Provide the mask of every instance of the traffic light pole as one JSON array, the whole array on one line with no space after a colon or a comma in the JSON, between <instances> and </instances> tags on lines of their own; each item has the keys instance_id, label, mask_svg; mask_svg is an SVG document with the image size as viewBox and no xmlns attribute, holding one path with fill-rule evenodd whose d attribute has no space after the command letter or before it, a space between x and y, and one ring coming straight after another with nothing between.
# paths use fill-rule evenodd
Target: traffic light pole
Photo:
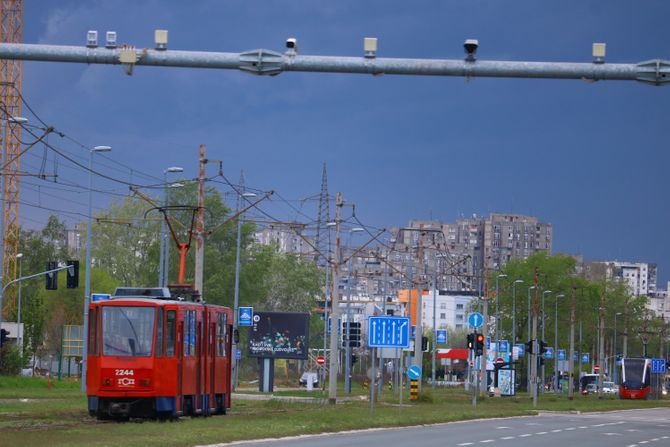
<instances>
[{"instance_id":1,"label":"traffic light pole","mask_svg":"<svg viewBox=\"0 0 670 447\"><path fill-rule=\"evenodd\" d=\"M341 211L343 204L342 194L339 191L336 195L336 219L335 217L336 240L334 256L332 266L332 280L331 285L332 289L331 298L331 326L329 368L329 404L336 404L337 400L337 373L339 365L339 351L338 347L339 339L336 332L339 328L339 318L340 314L339 305L339 290L338 286L339 280L338 276L340 263L340 235Z\"/></svg>"},{"instance_id":2,"label":"traffic light pole","mask_svg":"<svg viewBox=\"0 0 670 447\"><path fill-rule=\"evenodd\" d=\"M602 57L594 57L593 61L585 63L563 62L497 61L477 60L474 52L468 53L464 59L451 60L439 59L376 58L376 39L374 39L375 49L357 57L306 55L299 55L296 49L290 49L285 54L266 49L258 49L240 53L195 51L138 48L128 44L118 48L6 43L0 44L0 60L26 60L91 64L120 65L131 75L135 66L149 66L229 69L265 76L275 76L284 72L321 72L378 75L410 75L433 76L521 78L568 79L594 81L603 80L632 80L659 86L670 83L670 61L655 59L632 64L605 63Z\"/></svg>"},{"instance_id":3,"label":"traffic light pole","mask_svg":"<svg viewBox=\"0 0 670 447\"><path fill-rule=\"evenodd\" d=\"M37 277L58 272L67 269L72 269L70 274L74 276L74 266L72 265L63 266L27 276L21 277L8 282L5 286L0 289L0 309L2 309L4 292L9 286L25 280L31 279ZM2 312L0 312L0 328L2 325Z\"/></svg>"},{"instance_id":4,"label":"traffic light pole","mask_svg":"<svg viewBox=\"0 0 670 447\"><path fill-rule=\"evenodd\" d=\"M573 282L571 298L570 325L569 357L568 361L569 373L568 397L570 400L574 399L574 345L575 327L576 305L576 288Z\"/></svg>"}]
</instances>

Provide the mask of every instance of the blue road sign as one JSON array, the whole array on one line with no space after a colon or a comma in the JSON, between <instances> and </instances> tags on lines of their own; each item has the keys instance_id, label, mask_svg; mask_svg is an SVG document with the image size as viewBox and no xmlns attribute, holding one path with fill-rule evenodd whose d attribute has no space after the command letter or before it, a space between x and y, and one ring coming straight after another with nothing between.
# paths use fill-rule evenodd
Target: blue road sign
<instances>
[{"instance_id":1,"label":"blue road sign","mask_svg":"<svg viewBox=\"0 0 670 447\"><path fill-rule=\"evenodd\" d=\"M236 351L235 356L236 360L240 360L242 357L242 353L240 349L236 349Z\"/></svg>"},{"instance_id":2,"label":"blue road sign","mask_svg":"<svg viewBox=\"0 0 670 447\"><path fill-rule=\"evenodd\" d=\"M509 351L509 342L506 340L500 340L499 352L502 353L508 353Z\"/></svg>"},{"instance_id":3,"label":"blue road sign","mask_svg":"<svg viewBox=\"0 0 670 447\"><path fill-rule=\"evenodd\" d=\"M91 296L91 301L94 302L99 301L112 299L110 294L100 293L92 293Z\"/></svg>"},{"instance_id":4,"label":"blue road sign","mask_svg":"<svg viewBox=\"0 0 670 447\"><path fill-rule=\"evenodd\" d=\"M557 350L558 360L564 361L562 360L566 360L566 353L565 349L559 349Z\"/></svg>"},{"instance_id":5,"label":"blue road sign","mask_svg":"<svg viewBox=\"0 0 670 447\"><path fill-rule=\"evenodd\" d=\"M421 376L422 372L421 368L417 365L412 365L412 366L408 368L407 373L408 377L412 380L418 380Z\"/></svg>"},{"instance_id":6,"label":"blue road sign","mask_svg":"<svg viewBox=\"0 0 670 447\"><path fill-rule=\"evenodd\" d=\"M517 347L518 351L518 356L521 357L525 356L525 344L516 344L515 347Z\"/></svg>"},{"instance_id":7,"label":"blue road sign","mask_svg":"<svg viewBox=\"0 0 670 447\"><path fill-rule=\"evenodd\" d=\"M651 362L651 373L661 374L665 372L667 368L665 359L661 358L653 358Z\"/></svg>"},{"instance_id":8,"label":"blue road sign","mask_svg":"<svg viewBox=\"0 0 670 447\"><path fill-rule=\"evenodd\" d=\"M372 316L368 318L368 347L375 347L408 348L409 346L410 323L408 317Z\"/></svg>"},{"instance_id":9,"label":"blue road sign","mask_svg":"<svg viewBox=\"0 0 670 447\"><path fill-rule=\"evenodd\" d=\"M238 326L253 326L253 307L239 307Z\"/></svg>"},{"instance_id":10,"label":"blue road sign","mask_svg":"<svg viewBox=\"0 0 670 447\"><path fill-rule=\"evenodd\" d=\"M417 326L413 325L411 327L411 338L414 339L416 338L416 327Z\"/></svg>"},{"instance_id":11,"label":"blue road sign","mask_svg":"<svg viewBox=\"0 0 670 447\"><path fill-rule=\"evenodd\" d=\"M445 330L437 330L436 333L436 343L439 344L446 344L447 342L447 331Z\"/></svg>"},{"instance_id":12,"label":"blue road sign","mask_svg":"<svg viewBox=\"0 0 670 447\"><path fill-rule=\"evenodd\" d=\"M583 353L581 359L583 364L589 363L590 361L590 355L587 351L587 353Z\"/></svg>"},{"instance_id":13,"label":"blue road sign","mask_svg":"<svg viewBox=\"0 0 670 447\"><path fill-rule=\"evenodd\" d=\"M553 347L547 347L544 356L545 359L553 359L554 355L554 351Z\"/></svg>"},{"instance_id":14,"label":"blue road sign","mask_svg":"<svg viewBox=\"0 0 670 447\"><path fill-rule=\"evenodd\" d=\"M481 313L477 312L473 312L469 314L468 319L468 323L470 327L475 328L475 329L480 328L483 323L483 316Z\"/></svg>"},{"instance_id":15,"label":"blue road sign","mask_svg":"<svg viewBox=\"0 0 670 447\"><path fill-rule=\"evenodd\" d=\"M574 351L573 356L573 361L579 361L579 353L578 351Z\"/></svg>"}]
</instances>

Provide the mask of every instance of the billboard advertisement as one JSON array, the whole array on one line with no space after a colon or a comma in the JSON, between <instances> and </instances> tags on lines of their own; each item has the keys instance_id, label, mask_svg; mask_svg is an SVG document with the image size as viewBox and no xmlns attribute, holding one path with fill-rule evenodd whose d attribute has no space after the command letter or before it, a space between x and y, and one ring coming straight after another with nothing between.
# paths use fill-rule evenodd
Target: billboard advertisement
<instances>
[{"instance_id":1,"label":"billboard advertisement","mask_svg":"<svg viewBox=\"0 0 670 447\"><path fill-rule=\"evenodd\" d=\"M248 356L253 357L262 357L296 359L308 359L309 313L260 312L256 312L253 316L253 323L249 331Z\"/></svg>"}]
</instances>

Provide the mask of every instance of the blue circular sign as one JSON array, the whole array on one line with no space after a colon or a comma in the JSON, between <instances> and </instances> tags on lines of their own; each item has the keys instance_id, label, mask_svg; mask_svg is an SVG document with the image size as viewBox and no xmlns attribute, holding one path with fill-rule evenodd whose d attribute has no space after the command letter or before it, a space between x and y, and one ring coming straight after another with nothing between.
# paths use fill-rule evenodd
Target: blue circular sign
<instances>
[{"instance_id":1,"label":"blue circular sign","mask_svg":"<svg viewBox=\"0 0 670 447\"><path fill-rule=\"evenodd\" d=\"M422 371L420 366L416 365L412 365L412 366L408 368L407 373L408 377L412 380L417 380L421 377Z\"/></svg>"},{"instance_id":2,"label":"blue circular sign","mask_svg":"<svg viewBox=\"0 0 670 447\"><path fill-rule=\"evenodd\" d=\"M471 328L479 328L482 326L483 322L484 319L482 314L478 312L473 312L469 314L468 318L468 322Z\"/></svg>"}]
</instances>

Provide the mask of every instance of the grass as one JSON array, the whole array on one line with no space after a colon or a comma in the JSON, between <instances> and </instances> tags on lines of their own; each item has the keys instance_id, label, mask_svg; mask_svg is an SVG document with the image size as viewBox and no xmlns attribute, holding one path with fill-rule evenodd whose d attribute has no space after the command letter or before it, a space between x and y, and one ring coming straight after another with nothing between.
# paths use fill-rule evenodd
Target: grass
<instances>
[{"instance_id":1,"label":"grass","mask_svg":"<svg viewBox=\"0 0 670 447\"><path fill-rule=\"evenodd\" d=\"M372 413L367 401L352 400L335 406L317 403L309 404L279 400L234 400L232 411L227 415L208 418L183 418L175 422L146 421L139 423L99 422L87 415L85 399L79 388L79 383L59 382L48 389L46 381L38 379L0 377L0 429L2 445L99 446L187 446L256 438L275 437L376 427L402 426L480 418L532 415L539 411L602 411L618 409L670 406L668 401L621 401L617 399L599 399L595 396L580 396L571 401L563 396L545 395L540 397L537 409L533 408L531 400L526 396L480 399L476 408L471 405L471 396L461 389L437 390L426 390L425 395L430 397L418 403L409 403L408 394L404 394L402 409L398 404L398 396L386 389ZM327 397L322 391L291 390L273 394L323 399ZM356 387L354 391L363 393L364 389Z\"/></svg>"}]
</instances>

